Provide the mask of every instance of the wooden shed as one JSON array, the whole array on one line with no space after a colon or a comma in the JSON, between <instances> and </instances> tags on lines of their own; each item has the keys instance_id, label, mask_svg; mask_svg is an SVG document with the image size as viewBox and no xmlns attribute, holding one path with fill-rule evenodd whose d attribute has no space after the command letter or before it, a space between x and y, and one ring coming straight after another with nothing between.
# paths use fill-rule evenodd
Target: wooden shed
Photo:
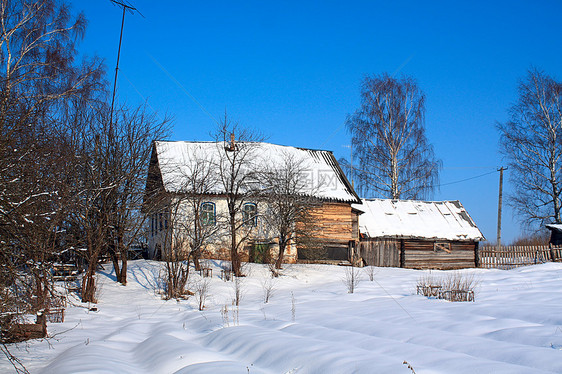
<instances>
[{"instance_id":1,"label":"wooden shed","mask_svg":"<svg viewBox=\"0 0 562 374\"><path fill-rule=\"evenodd\" d=\"M547 224L545 227L551 231L550 242L548 242L554 246L558 246L562 245L562 224Z\"/></svg>"},{"instance_id":2,"label":"wooden shed","mask_svg":"<svg viewBox=\"0 0 562 374\"><path fill-rule=\"evenodd\" d=\"M478 265L478 244L484 237L466 210L459 201L442 201L434 202L407 200L373 199L364 199L361 204L352 206L364 213L359 216L359 227L361 238L359 253L366 265L399 267L421 269L456 269L474 267Z\"/></svg>"}]
</instances>

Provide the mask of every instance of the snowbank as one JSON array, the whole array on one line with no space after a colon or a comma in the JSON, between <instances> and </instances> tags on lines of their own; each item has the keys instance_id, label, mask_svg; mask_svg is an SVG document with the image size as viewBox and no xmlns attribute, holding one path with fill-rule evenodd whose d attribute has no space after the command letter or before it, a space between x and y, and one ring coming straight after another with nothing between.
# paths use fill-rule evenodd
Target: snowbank
<instances>
[{"instance_id":1,"label":"snowbank","mask_svg":"<svg viewBox=\"0 0 562 374\"><path fill-rule=\"evenodd\" d=\"M101 288L97 313L79 304L69 308L64 324L48 324L49 333L56 339L31 342L27 349L13 349L32 373L263 373L412 373L402 362L409 362L417 373L562 373L562 264L544 264L507 271L472 269L461 272L473 274L480 282L474 303L453 303L415 295L416 282L429 271L388 268L378 268L374 282L369 281L366 273L361 271L361 281L354 294L348 294L344 284L345 268L325 265L293 265L286 268L282 277L276 280L275 291L268 304L263 303L263 281L268 278L268 270L259 264L246 267L248 275L243 281L244 296L238 309L232 303L234 292L233 283L220 281L217 262L205 311L197 311L196 300L163 301L156 292L160 263L137 260L129 264L129 283L126 287L118 285L110 271L100 273ZM4 359L0 363L0 372L11 372L10 364ZM447 272L432 271L436 277Z\"/></svg>"}]
</instances>

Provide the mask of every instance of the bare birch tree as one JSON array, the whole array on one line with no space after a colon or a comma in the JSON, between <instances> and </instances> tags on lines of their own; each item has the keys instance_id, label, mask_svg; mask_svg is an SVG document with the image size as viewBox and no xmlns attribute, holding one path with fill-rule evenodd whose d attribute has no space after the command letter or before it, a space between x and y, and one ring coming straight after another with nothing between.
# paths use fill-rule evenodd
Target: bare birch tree
<instances>
[{"instance_id":1,"label":"bare birch tree","mask_svg":"<svg viewBox=\"0 0 562 374\"><path fill-rule=\"evenodd\" d=\"M439 171L441 163L434 155L433 148L426 138L424 121L425 107L425 97L414 79L409 77L394 78L385 73L379 76L368 76L363 79L361 91L361 107L348 119L346 124L352 136L354 163L358 164L353 175L364 195L372 195L394 199L420 199L430 194L438 183Z\"/></svg>"},{"instance_id":2,"label":"bare birch tree","mask_svg":"<svg viewBox=\"0 0 562 374\"><path fill-rule=\"evenodd\" d=\"M511 180L514 186L514 192L511 197L510 202L523 221L530 226L534 224L561 223L562 161L562 84L540 70L531 69L520 83L518 89L519 99L509 109L510 119L505 123L498 123L497 127L501 136L500 142L501 150L508 160Z\"/></svg>"},{"instance_id":3,"label":"bare birch tree","mask_svg":"<svg viewBox=\"0 0 562 374\"><path fill-rule=\"evenodd\" d=\"M28 285L28 296L18 295L23 300L28 301L32 311L44 307L51 288L50 270L53 258L59 248L63 232L61 228L67 208L68 190L65 185L67 146L66 139L60 132L61 127L60 108L62 103L74 97L85 97L95 90L102 70L98 60L76 64L76 44L83 34L85 27L85 21L82 15L73 18L66 3L50 0L32 1L0 1L0 250L2 254L3 271L9 269L18 270L3 279L11 279L10 287L17 278L21 285Z\"/></svg>"}]
</instances>

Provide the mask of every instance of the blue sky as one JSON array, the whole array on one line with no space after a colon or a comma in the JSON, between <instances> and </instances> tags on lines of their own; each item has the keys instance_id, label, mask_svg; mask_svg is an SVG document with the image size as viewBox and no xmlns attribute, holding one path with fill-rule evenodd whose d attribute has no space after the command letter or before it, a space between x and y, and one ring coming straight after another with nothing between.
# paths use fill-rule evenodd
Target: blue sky
<instances>
[{"instance_id":1,"label":"blue sky","mask_svg":"<svg viewBox=\"0 0 562 374\"><path fill-rule=\"evenodd\" d=\"M118 101L136 104L146 101L152 110L163 116L167 114L174 118L173 140L208 140L218 118L227 110L229 117L243 125L262 131L272 143L330 150L338 157L348 157L350 137L344 126L346 117L359 107L360 81L367 74L406 74L414 77L426 95L426 131L438 157L443 161L440 190L434 196L435 200L461 200L488 240L496 241L498 173L493 171L505 163L498 150L498 135L494 123L507 120L507 110L517 97L517 83L533 65L560 79L562 75L562 23L559 18L562 11L562 1L508 2L473 2L285 1L279 2L257 1L168 1L130 0L145 16L126 14L118 87ZM79 47L82 54L105 57L109 80L113 79L122 11L108 0L86 1L72 1L73 10L84 12L89 21L86 37ZM521 229L510 208L505 206L502 241L508 242L519 236ZM507 195L512 188L507 170L505 189ZM486 174L490 174L458 183L451 183Z\"/></svg>"}]
</instances>

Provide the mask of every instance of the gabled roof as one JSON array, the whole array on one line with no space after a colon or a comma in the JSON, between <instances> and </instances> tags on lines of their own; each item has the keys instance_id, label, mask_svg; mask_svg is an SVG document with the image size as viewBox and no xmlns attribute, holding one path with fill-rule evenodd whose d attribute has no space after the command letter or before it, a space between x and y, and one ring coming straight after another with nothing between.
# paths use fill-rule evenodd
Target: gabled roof
<instances>
[{"instance_id":1,"label":"gabled roof","mask_svg":"<svg viewBox=\"0 0 562 374\"><path fill-rule=\"evenodd\" d=\"M301 162L300 166L305 172L306 186L302 193L325 200L354 203L360 203L360 199L353 189L331 151L315 150L278 145L262 142L255 143L237 143L249 145L254 148L248 168L255 170L264 165L281 165L284 157L290 157ZM156 141L154 147L163 185L166 192L179 193L195 163L205 160L213 165L218 165L228 143L218 142L161 141ZM209 193L220 195L226 193L219 182ZM215 167L215 172L219 174L219 168Z\"/></svg>"},{"instance_id":2,"label":"gabled roof","mask_svg":"<svg viewBox=\"0 0 562 374\"><path fill-rule=\"evenodd\" d=\"M364 212L359 218L359 224L360 232L368 237L380 237L455 240L470 240L475 241L484 240L484 237L472 219L459 201L440 201L434 202L407 200L373 199L364 199L362 205L354 204L353 207Z\"/></svg>"}]
</instances>

